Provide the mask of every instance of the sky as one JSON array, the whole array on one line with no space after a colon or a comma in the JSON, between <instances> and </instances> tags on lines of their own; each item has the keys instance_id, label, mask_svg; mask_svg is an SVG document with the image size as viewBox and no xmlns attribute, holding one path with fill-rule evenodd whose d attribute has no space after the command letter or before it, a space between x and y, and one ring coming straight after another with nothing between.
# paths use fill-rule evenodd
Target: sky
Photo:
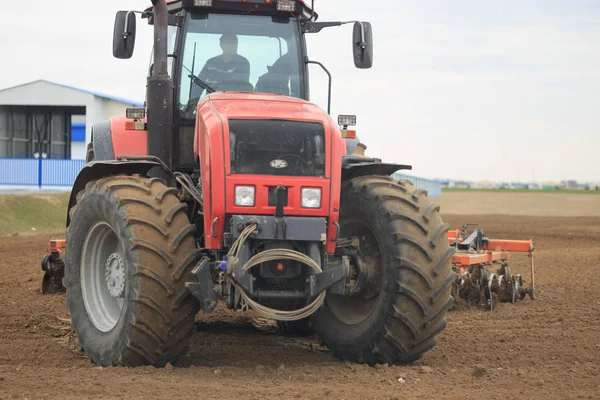
<instances>
[{"instance_id":1,"label":"sky","mask_svg":"<svg viewBox=\"0 0 600 400\"><path fill-rule=\"evenodd\" d=\"M332 115L356 114L358 137L368 146L367 154L390 162L413 165L411 174L427 178L508 181L557 181L568 179L596 182L600 180L600 0L504 0L500 1L460 0L413 1L395 0L364 1L316 0L314 4L321 20L360 20L372 22L374 38L374 66L368 70L355 69L352 59L352 25L330 28L308 36L309 58L325 64L333 76ZM111 56L114 16L117 10L142 10L150 3L146 0L60 1L28 0L26 9L17 1L4 2L0 16L0 89L40 79L44 79L143 102L152 41L152 27L139 20L135 54L131 60L117 60ZM327 78L318 66L311 65L311 101L327 109Z\"/></svg>"}]
</instances>

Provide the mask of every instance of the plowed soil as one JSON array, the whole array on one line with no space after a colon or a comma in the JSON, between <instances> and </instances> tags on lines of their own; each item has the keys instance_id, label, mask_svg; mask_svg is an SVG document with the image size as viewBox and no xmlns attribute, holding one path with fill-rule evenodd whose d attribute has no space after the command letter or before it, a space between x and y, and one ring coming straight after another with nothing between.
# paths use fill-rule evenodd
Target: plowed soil
<instances>
[{"instance_id":1,"label":"plowed soil","mask_svg":"<svg viewBox=\"0 0 600 400\"><path fill-rule=\"evenodd\" d=\"M442 198L436 199L441 206L443 211L448 214L473 215L503 215L526 216L559 217L595 216L600 218L600 194L574 193L563 193L557 192L545 193L499 192L501 193L469 191L465 192L445 192Z\"/></svg>"},{"instance_id":2,"label":"plowed soil","mask_svg":"<svg viewBox=\"0 0 600 400\"><path fill-rule=\"evenodd\" d=\"M597 277L600 270L600 217L540 217L473 215L444 215L444 219L454 228L465 222L481 222L489 236L496 238L535 239L537 300L526 299L515 304L499 304L492 313L475 307L450 311L448 327L439 337L437 346L412 366L375 367L346 363L333 358L312 338L299 338L259 332L250 325L248 315L221 310L209 316L198 313L197 334L193 337L189 354L177 365L164 368L100 368L90 363L80 351L71 332L63 295L41 296L40 289L42 273L39 266L49 235L23 236L0 238L0 250L3 255L0 269L0 398L93 398L310 399L345 399L446 398L450 399L573 398L600 398L600 289ZM515 254L512 267L527 276L528 257ZM556 201L552 196L546 196L539 201Z\"/></svg>"}]
</instances>

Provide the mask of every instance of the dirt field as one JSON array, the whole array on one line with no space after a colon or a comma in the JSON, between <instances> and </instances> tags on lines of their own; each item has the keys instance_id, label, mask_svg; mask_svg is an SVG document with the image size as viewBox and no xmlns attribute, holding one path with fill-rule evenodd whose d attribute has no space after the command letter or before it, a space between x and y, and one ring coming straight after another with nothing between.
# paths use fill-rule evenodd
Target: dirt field
<instances>
[{"instance_id":1,"label":"dirt field","mask_svg":"<svg viewBox=\"0 0 600 400\"><path fill-rule=\"evenodd\" d=\"M42 275L39 265L49 235L1 238L0 246L3 256L0 283L0 398L188 398L192 396L204 399L345 399L446 398L450 399L577 398L600 398L600 288L597 277L600 266L600 217L536 217L444 214L453 228L464 222L480 221L488 234L497 238L534 239L536 243L537 299L519 302L515 305L501 304L492 313L475 309L450 312L448 327L439 338L438 345L412 366L375 368L341 362L333 358L312 339L286 337L255 332L244 315L221 312L208 318L198 314L198 328L189 353L180 365L163 369L145 368L99 368L91 364L78 350L71 336L63 296L42 297L39 288ZM533 214L547 201L558 201L553 195L540 195L529 213ZM527 257L516 257L513 265L523 272L527 272ZM490 198L500 208L505 200ZM574 207L563 202L559 209Z\"/></svg>"},{"instance_id":2,"label":"dirt field","mask_svg":"<svg viewBox=\"0 0 600 400\"><path fill-rule=\"evenodd\" d=\"M530 216L561 217L592 216L600 217L600 194L545 193L520 193L460 192L445 192L439 202L442 208L442 212L449 214L472 215L497 215Z\"/></svg>"}]
</instances>

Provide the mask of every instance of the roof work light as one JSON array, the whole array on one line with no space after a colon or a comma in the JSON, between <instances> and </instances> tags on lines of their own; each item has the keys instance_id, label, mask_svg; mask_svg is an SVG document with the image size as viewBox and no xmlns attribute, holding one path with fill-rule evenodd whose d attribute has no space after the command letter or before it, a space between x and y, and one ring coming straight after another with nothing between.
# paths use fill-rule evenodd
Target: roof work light
<instances>
[{"instance_id":1,"label":"roof work light","mask_svg":"<svg viewBox=\"0 0 600 400\"><path fill-rule=\"evenodd\" d=\"M356 138L356 130L348 130L348 126L356 126L356 115L338 115L338 125L342 126L341 133L342 137L348 139L352 139Z\"/></svg>"},{"instance_id":2,"label":"roof work light","mask_svg":"<svg viewBox=\"0 0 600 400\"><path fill-rule=\"evenodd\" d=\"M129 119L144 119L145 117L145 109L136 107L137 108L127 108L126 111L126 118Z\"/></svg>"},{"instance_id":3,"label":"roof work light","mask_svg":"<svg viewBox=\"0 0 600 400\"><path fill-rule=\"evenodd\" d=\"M354 115L339 115L338 118L338 125L347 127L348 126L355 126L356 124L356 116Z\"/></svg>"},{"instance_id":4,"label":"roof work light","mask_svg":"<svg viewBox=\"0 0 600 400\"><path fill-rule=\"evenodd\" d=\"M294 12L296 8L296 1L294 0L278 0L277 3L277 10L280 11L285 11Z\"/></svg>"}]
</instances>

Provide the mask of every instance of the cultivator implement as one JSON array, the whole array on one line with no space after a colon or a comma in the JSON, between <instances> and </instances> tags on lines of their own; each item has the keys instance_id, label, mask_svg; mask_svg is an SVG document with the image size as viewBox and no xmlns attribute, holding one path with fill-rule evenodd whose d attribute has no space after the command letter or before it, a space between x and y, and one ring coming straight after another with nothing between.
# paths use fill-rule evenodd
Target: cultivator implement
<instances>
[{"instance_id":1,"label":"cultivator implement","mask_svg":"<svg viewBox=\"0 0 600 400\"><path fill-rule=\"evenodd\" d=\"M530 240L496 240L485 237L483 229L478 224L466 224L459 230L452 230L447 233L449 245L456 248L456 252L452 258L452 263L455 274L455 279L453 283L453 295L455 299L459 299L493 310L497 301L514 303L518 300L523 300L528 294L531 299L535 299L534 288L534 243ZM510 266L510 253L527 253L530 260L530 284L527 285L521 274L512 274Z\"/></svg>"},{"instance_id":2,"label":"cultivator implement","mask_svg":"<svg viewBox=\"0 0 600 400\"><path fill-rule=\"evenodd\" d=\"M64 276L64 262L62 257L66 246L66 240L61 240L51 239L48 244L47 253L42 260L41 267L44 272L42 283L42 294L49 294L61 292L65 292L65 288L63 285L62 280Z\"/></svg>"}]
</instances>

